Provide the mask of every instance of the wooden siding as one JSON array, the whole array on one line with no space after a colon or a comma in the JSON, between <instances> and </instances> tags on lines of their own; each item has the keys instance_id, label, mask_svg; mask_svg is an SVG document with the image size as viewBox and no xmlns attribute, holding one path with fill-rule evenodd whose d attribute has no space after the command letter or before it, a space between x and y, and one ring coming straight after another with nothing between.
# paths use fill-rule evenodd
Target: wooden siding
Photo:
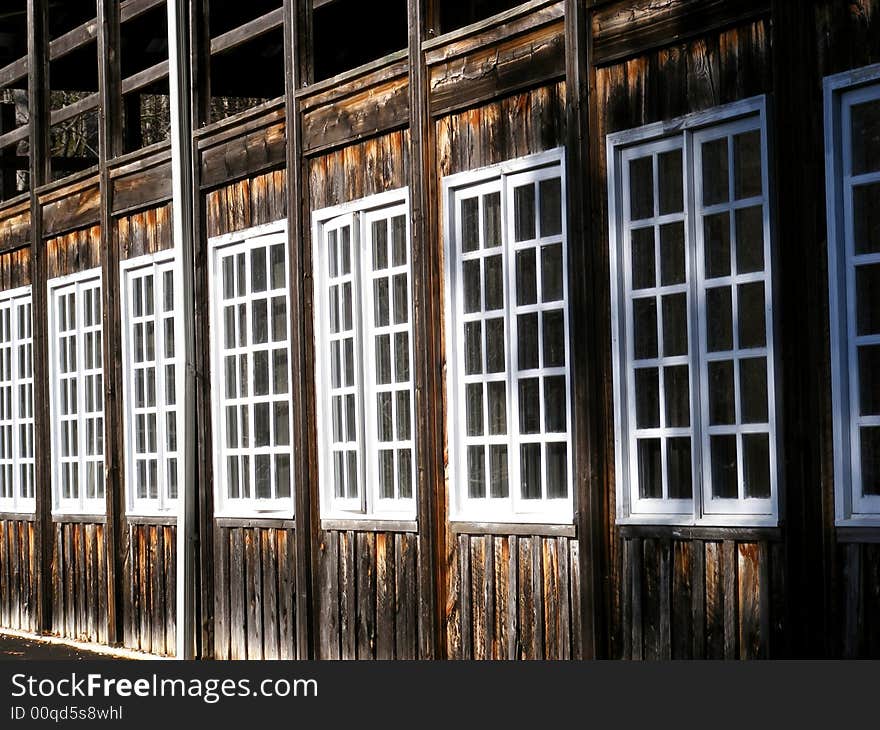
<instances>
[{"instance_id":1,"label":"wooden siding","mask_svg":"<svg viewBox=\"0 0 880 730\"><path fill-rule=\"evenodd\" d=\"M107 600L108 596L107 551L104 525L79 522L54 522L51 573L52 609L52 634L67 638L107 644L108 628Z\"/></svg>"},{"instance_id":2,"label":"wooden siding","mask_svg":"<svg viewBox=\"0 0 880 730\"><path fill-rule=\"evenodd\" d=\"M172 211L170 203L160 207L138 212L118 218L116 222L116 243L118 247L120 260L125 260L174 248L172 222Z\"/></svg>"},{"instance_id":3,"label":"wooden siding","mask_svg":"<svg viewBox=\"0 0 880 730\"><path fill-rule=\"evenodd\" d=\"M310 212L391 190L407 186L409 173L409 130L400 130L372 138L307 160Z\"/></svg>"},{"instance_id":4,"label":"wooden siding","mask_svg":"<svg viewBox=\"0 0 880 730\"><path fill-rule=\"evenodd\" d=\"M26 519L11 519L0 519L0 627L30 631L36 631L38 627L36 623L37 599L35 581L37 556L35 552L34 522Z\"/></svg>"},{"instance_id":5,"label":"wooden siding","mask_svg":"<svg viewBox=\"0 0 880 730\"><path fill-rule=\"evenodd\" d=\"M419 596L417 574L419 552L417 535L410 533L335 531L321 531L316 560L318 635L318 659L418 659L417 615Z\"/></svg>"},{"instance_id":6,"label":"wooden siding","mask_svg":"<svg viewBox=\"0 0 880 730\"><path fill-rule=\"evenodd\" d=\"M214 524L214 659L296 659L295 586L295 538L293 529L265 527L224 527Z\"/></svg>"},{"instance_id":7,"label":"wooden siding","mask_svg":"<svg viewBox=\"0 0 880 730\"><path fill-rule=\"evenodd\" d=\"M49 240L46 246L46 266L48 279L69 275L101 266L101 231L99 226L93 226L65 234Z\"/></svg>"},{"instance_id":8,"label":"wooden siding","mask_svg":"<svg viewBox=\"0 0 880 730\"><path fill-rule=\"evenodd\" d=\"M843 570L838 595L839 614L833 655L845 658L870 658L877 659L880 655L880 543L850 543L837 545L838 561Z\"/></svg>"},{"instance_id":9,"label":"wooden siding","mask_svg":"<svg viewBox=\"0 0 880 730\"><path fill-rule=\"evenodd\" d=\"M623 539L620 552L622 648L619 657L629 659L746 659L767 658L780 642L784 622L783 589L783 552L781 543L726 540L683 540L652 537Z\"/></svg>"},{"instance_id":10,"label":"wooden siding","mask_svg":"<svg viewBox=\"0 0 880 730\"><path fill-rule=\"evenodd\" d=\"M206 194L206 212L207 234L209 238L280 220L286 218L286 199L285 195L286 171L278 170L235 182Z\"/></svg>"},{"instance_id":11,"label":"wooden siding","mask_svg":"<svg viewBox=\"0 0 880 730\"><path fill-rule=\"evenodd\" d=\"M176 525L136 524L129 523L127 537L128 549L124 567L123 580L125 587L123 593L124 626L123 640L125 647L159 655L174 655L176 651L175 637L176 617Z\"/></svg>"},{"instance_id":12,"label":"wooden siding","mask_svg":"<svg viewBox=\"0 0 880 730\"><path fill-rule=\"evenodd\" d=\"M0 248L6 249L29 244L31 236L31 218L29 204L20 204L5 210L0 216Z\"/></svg>"},{"instance_id":13,"label":"wooden siding","mask_svg":"<svg viewBox=\"0 0 880 730\"><path fill-rule=\"evenodd\" d=\"M452 538L456 548L447 565L449 592L445 612L448 654L451 659L568 659L577 656L580 650L580 592L578 546L577 540L561 537L469 535L462 534Z\"/></svg>"},{"instance_id":14,"label":"wooden siding","mask_svg":"<svg viewBox=\"0 0 880 730\"><path fill-rule=\"evenodd\" d=\"M23 248L0 255L0 291L5 291L29 285L32 277L30 248Z\"/></svg>"}]
</instances>

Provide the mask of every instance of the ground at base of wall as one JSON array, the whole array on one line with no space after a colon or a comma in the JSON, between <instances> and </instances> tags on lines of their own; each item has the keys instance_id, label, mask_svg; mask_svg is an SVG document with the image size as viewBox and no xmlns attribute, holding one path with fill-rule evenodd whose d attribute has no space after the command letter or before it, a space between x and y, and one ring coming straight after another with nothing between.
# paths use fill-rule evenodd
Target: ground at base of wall
<instances>
[{"instance_id":1,"label":"ground at base of wall","mask_svg":"<svg viewBox=\"0 0 880 730\"><path fill-rule=\"evenodd\" d=\"M140 658L158 658L147 655L133 656L124 650L118 651L104 647L94 651L86 647L70 644L51 637L43 637L10 633L0 630L0 661L29 660L43 661L68 660L88 660L115 659L128 660Z\"/></svg>"}]
</instances>

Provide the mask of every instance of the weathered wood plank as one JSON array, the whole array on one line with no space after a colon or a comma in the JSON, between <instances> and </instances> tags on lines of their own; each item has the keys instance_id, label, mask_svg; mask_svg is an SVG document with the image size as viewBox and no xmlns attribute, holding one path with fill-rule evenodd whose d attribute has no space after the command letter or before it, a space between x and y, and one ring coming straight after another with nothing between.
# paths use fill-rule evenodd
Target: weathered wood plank
<instances>
[{"instance_id":1,"label":"weathered wood plank","mask_svg":"<svg viewBox=\"0 0 880 730\"><path fill-rule=\"evenodd\" d=\"M245 599L246 589L246 579L243 528L234 528L227 531L229 546L229 568L230 622L230 659L248 659L247 642L247 608ZM218 586L218 590L224 590L223 586Z\"/></svg>"},{"instance_id":2,"label":"weathered wood plank","mask_svg":"<svg viewBox=\"0 0 880 730\"><path fill-rule=\"evenodd\" d=\"M247 659L263 659L262 590L262 574L261 570L259 529L244 529L245 563L246 611Z\"/></svg>"},{"instance_id":3,"label":"weathered wood plank","mask_svg":"<svg viewBox=\"0 0 880 730\"><path fill-rule=\"evenodd\" d=\"M334 531L324 531L319 551L319 584L318 589L321 621L318 622L319 656L328 659L339 659L339 629L338 568L338 534Z\"/></svg>"},{"instance_id":4,"label":"weathered wood plank","mask_svg":"<svg viewBox=\"0 0 880 730\"><path fill-rule=\"evenodd\" d=\"M375 534L376 548L376 659L391 659L395 658L394 650L395 636L394 626L395 622L395 573L394 538L393 534L383 533Z\"/></svg>"},{"instance_id":5,"label":"weathered wood plank","mask_svg":"<svg viewBox=\"0 0 880 730\"><path fill-rule=\"evenodd\" d=\"M263 658L268 659L279 659L279 637L278 626L279 606L277 592L277 575L278 563L276 549L275 531L271 529L257 530L260 540L262 575L262 599L263 619L262 624L263 646Z\"/></svg>"},{"instance_id":6,"label":"weathered wood plank","mask_svg":"<svg viewBox=\"0 0 880 730\"><path fill-rule=\"evenodd\" d=\"M761 593L761 588L759 583L760 565L758 544L750 543L741 543L737 546L738 580L737 590L739 603L738 610L738 635L739 659L755 659L761 656L763 643L766 638L761 632L761 603L766 599Z\"/></svg>"},{"instance_id":7,"label":"weathered wood plank","mask_svg":"<svg viewBox=\"0 0 880 730\"><path fill-rule=\"evenodd\" d=\"M230 577L228 531L215 527L213 534L213 541L214 545L213 558L215 577L214 615L215 622L214 631L214 658L219 660L230 659L230 594L235 588Z\"/></svg>"},{"instance_id":8,"label":"weathered wood plank","mask_svg":"<svg viewBox=\"0 0 880 730\"><path fill-rule=\"evenodd\" d=\"M357 654L359 659L369 659L375 657L376 636L376 605L375 601L376 579L375 567L376 563L376 548L375 533L358 533L356 539L357 567Z\"/></svg>"},{"instance_id":9,"label":"weathered wood plank","mask_svg":"<svg viewBox=\"0 0 880 730\"><path fill-rule=\"evenodd\" d=\"M348 531L339 532L339 574L338 578L339 594L340 659L357 659L357 620L356 597L357 593L356 580L355 547L355 533Z\"/></svg>"},{"instance_id":10,"label":"weathered wood plank","mask_svg":"<svg viewBox=\"0 0 880 730\"><path fill-rule=\"evenodd\" d=\"M279 597L279 656L283 659L296 659L296 617L295 576L296 566L294 552L295 547L292 530L277 530Z\"/></svg>"}]
</instances>

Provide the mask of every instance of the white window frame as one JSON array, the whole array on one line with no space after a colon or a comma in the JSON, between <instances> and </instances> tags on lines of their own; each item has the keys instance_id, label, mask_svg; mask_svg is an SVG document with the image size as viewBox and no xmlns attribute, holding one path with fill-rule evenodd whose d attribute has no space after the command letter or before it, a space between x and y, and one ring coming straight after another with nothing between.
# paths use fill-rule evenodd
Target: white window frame
<instances>
[{"instance_id":1,"label":"white window frame","mask_svg":"<svg viewBox=\"0 0 880 730\"><path fill-rule=\"evenodd\" d=\"M528 155L492 166L446 176L442 181L444 248L444 286L448 476L451 521L526 524L571 525L574 518L574 476L571 368L572 363L567 218L568 206L564 147ZM506 418L507 434L496 436L486 434L477 440L483 445L502 444L507 446L508 497L489 497L489 474L486 475L486 498L473 498L467 494L467 452L465 430L465 380L488 382L499 378L484 372L481 378L464 375L464 348L461 331L466 318L459 283L462 278L462 255L456 250L461 237L461 220L457 213L459 195L467 197L492 192L500 193L501 244L504 308L498 311L505 321L505 371L498 376L507 383ZM535 212L536 238L522 243L514 242L513 187L549 178L560 178L561 234L552 238L561 240L563 289L561 302L533 305L517 305L512 298L516 292L516 251L532 247L539 258L543 240L537 230L540 217L537 199ZM517 315L541 311L545 308L562 311L565 349L564 367L529 370L528 374L539 378L540 430L537 434L519 434L518 373L517 350ZM521 496L520 473L520 446L530 443L540 444L542 450L541 475L542 493L546 492L546 445L552 443L566 443L566 497L525 499ZM543 377L563 374L565 378L566 408L566 431L557 433L545 431ZM539 349L544 348L539 329Z\"/></svg>"},{"instance_id":2,"label":"white window frame","mask_svg":"<svg viewBox=\"0 0 880 730\"><path fill-rule=\"evenodd\" d=\"M778 525L783 480L778 455L781 441L778 388L777 324L772 304L777 294L772 224L773 198L769 174L769 147L765 96L759 96L674 119L607 135L609 242L615 432L616 506L618 524L653 524L757 527ZM733 134L757 128L761 137L764 245L764 271L757 274L732 274L712 281L733 288L753 280L764 282L766 345L756 350L725 350L724 359L733 361L734 379L739 380L738 360L745 354L766 356L768 373L767 393L768 425L760 427L761 434L769 430L770 498L714 498L711 493L711 465L708 442L710 434L716 431L741 435L753 429L747 423L723 427L709 425L708 362L714 359L707 349L704 317L693 317L694 309L704 313L706 294L702 226L698 225L702 178L699 163L700 139ZM628 295L631 251L623 242L625 230L624 216L629 202L627 159L671 149L682 149L684 213L671 216L684 221L686 283L680 286L687 292L688 332L688 355L678 358L689 367L690 427L655 429L660 436L691 436L692 499L648 499L639 496L635 447L635 395L632 367L631 299ZM738 447L738 488L743 491L742 449ZM732 201L705 209L733 210L744 201ZM675 358L659 358L663 366L679 364ZM661 464L663 484L666 480L665 461ZM735 408L738 415L740 406L735 388ZM646 224L664 219L651 216ZM735 343L737 325L733 322Z\"/></svg>"},{"instance_id":3,"label":"white window frame","mask_svg":"<svg viewBox=\"0 0 880 730\"><path fill-rule=\"evenodd\" d=\"M880 343L879 336L856 336L855 319L847 314L855 305L855 269L851 223L853 218L852 196L847 193L856 176L858 183L880 182L880 171L852 176L848 174L846 156L851 148L850 110L852 105L872 99L880 99L880 64L875 64L824 78L824 107L829 300L833 423L835 505L836 526L880 526L880 496L861 494L861 462L858 439L853 436L861 425L880 425L880 416L859 416L858 378L851 375L858 372L858 345ZM859 255L859 263L880 262L880 254Z\"/></svg>"},{"instance_id":4,"label":"white window frame","mask_svg":"<svg viewBox=\"0 0 880 730\"><path fill-rule=\"evenodd\" d=\"M87 372L85 368L85 332L83 328L81 298L83 289L92 288L98 295L103 313L103 284L101 267L88 270L48 280L48 306L51 431L53 514L66 515L86 514L91 515L105 515L107 486L105 457L106 441L106 420L103 385L106 380L103 364L103 351L101 350L101 369L102 387L100 393L100 411L85 412L85 377L99 373L99 369L93 368ZM78 476L78 498L62 498L61 472L62 468L59 399L59 384L60 370L57 366L58 346L57 313L57 296L68 292L74 290L77 309L76 351L77 363L76 375L78 404L76 417L78 441L78 453L75 461L67 462L76 465ZM103 426L100 436L102 441L102 452L99 459L87 458L85 442L87 434L86 417L101 419ZM104 496L92 498L86 496L87 461L101 464ZM99 342L103 341L103 322L89 328L90 333L98 335Z\"/></svg>"},{"instance_id":5,"label":"white window frame","mask_svg":"<svg viewBox=\"0 0 880 730\"><path fill-rule=\"evenodd\" d=\"M4 438L4 429L11 429L6 449L10 451L9 457L3 459L0 469L11 469L11 481L12 497L0 499L0 512L27 514L35 511L35 496L23 496L22 470L30 466L30 491L35 494L34 454L34 414L33 345L33 310L31 285L11 289L0 293L0 317L5 317L8 311L8 341L1 344L10 349L10 356L3 365L8 376L0 385L0 398L4 398L2 390L9 387L11 395L9 402L5 404L11 415L0 424L0 438ZM30 307L30 335L21 332L19 325L18 307ZM24 361L30 372L30 378L21 374L22 357L21 348L30 348L31 357L29 362ZM31 402L21 401L21 388L29 389ZM31 457L23 455L23 449L28 445L21 443L29 437Z\"/></svg>"},{"instance_id":6,"label":"white window frame","mask_svg":"<svg viewBox=\"0 0 880 730\"><path fill-rule=\"evenodd\" d=\"M215 506L214 513L216 517L255 517L283 519L292 518L294 514L295 486L293 482L293 418L290 395L293 384L291 378L290 319L290 277L286 219L212 238L208 242L210 332L211 392L213 432L213 477ZM245 254L247 277L250 282L250 251L257 246L270 246L279 243L284 244L286 315L286 322L288 428L289 444L286 448L290 459L290 495L282 498L228 497L226 466L226 420L224 410L225 375L223 353L220 347L222 331L222 273L219 268L219 256L230 249L240 249ZM249 282L246 296L248 316L248 346L244 348L248 356L248 382L253 383L254 350L264 348L254 346L251 338L252 323L250 303L253 297ZM254 452L266 448L271 456L283 453L283 446L253 447L253 423L250 422L250 473L255 469ZM250 487L252 495L256 484L251 480ZM248 403L253 405L253 395ZM274 349L280 349L277 342ZM267 269L267 282L270 275Z\"/></svg>"},{"instance_id":7,"label":"white window frame","mask_svg":"<svg viewBox=\"0 0 880 730\"><path fill-rule=\"evenodd\" d=\"M183 480L183 426L182 419L184 376L184 355L182 345L182 299L176 258L174 249L120 261L120 299L122 335L125 476L127 514L141 516L177 514ZM134 276L151 272L154 280L154 311L151 318L155 323L154 333L155 402L154 410L157 416L156 449L158 488L158 498L138 498L136 492L136 459L135 446L137 439L135 405L136 401L132 338L132 319L134 311L132 284ZM177 459L176 467L178 498L168 497L167 425L165 417L167 385L165 374L167 364L174 366L174 383L177 426L177 450L170 456ZM166 272L171 272L173 283L173 309L170 317L161 311L160 278ZM174 357L165 358L165 334L162 321L171 318L174 329Z\"/></svg>"},{"instance_id":8,"label":"white window frame","mask_svg":"<svg viewBox=\"0 0 880 730\"><path fill-rule=\"evenodd\" d=\"M312 215L315 331L316 416L319 458L319 488L322 519L339 520L414 521L417 515L417 442L416 433L413 302L414 288L408 188L400 188L315 211ZM330 346L328 289L330 285L325 234L347 226L351 229L351 274L335 278L351 280L353 295L353 326L355 370L353 386L332 389L328 353ZM376 428L371 426L377 422L377 393L386 391L394 393L406 389L406 381L394 381L387 388L374 383L375 341L377 335L388 334L392 341L391 357L394 362L393 333L408 331L409 352L409 439L381 442L381 449ZM355 395L357 441L346 441L347 450L356 449L359 491L357 498L335 497L333 481L334 455L329 397L335 391L348 391ZM374 326L371 314L374 310L373 282L375 278L389 277L405 273L408 282L407 321L396 325L390 317L388 326ZM391 238L388 239L388 266L377 275L371 268L372 222L399 217L405 218L406 265L392 265ZM401 448L410 450L410 497L383 498L380 494L378 473L380 449L396 452ZM389 312L393 311L393 293L389 287ZM400 460L395 459L395 478ZM393 413L398 414L395 397ZM395 416L393 426L399 423Z\"/></svg>"}]
</instances>

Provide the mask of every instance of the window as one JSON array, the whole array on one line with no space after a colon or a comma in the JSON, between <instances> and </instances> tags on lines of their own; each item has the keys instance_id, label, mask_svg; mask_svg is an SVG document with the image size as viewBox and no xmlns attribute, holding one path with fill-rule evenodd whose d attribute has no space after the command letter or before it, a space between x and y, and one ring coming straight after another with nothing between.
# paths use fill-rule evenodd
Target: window
<instances>
[{"instance_id":1,"label":"window","mask_svg":"<svg viewBox=\"0 0 880 730\"><path fill-rule=\"evenodd\" d=\"M215 483L218 514L237 516L270 512L293 514L291 482L291 416L289 404L290 360L288 329L288 285L286 231L282 224L265 227L211 239L212 324L211 329L213 361Z\"/></svg>"},{"instance_id":2,"label":"window","mask_svg":"<svg viewBox=\"0 0 880 730\"><path fill-rule=\"evenodd\" d=\"M570 522L572 518L572 475L567 256L565 229L563 163L561 150L523 159L483 171L452 176L443 181L447 207L446 268L446 296L448 440L454 519L521 522Z\"/></svg>"},{"instance_id":3,"label":"window","mask_svg":"<svg viewBox=\"0 0 880 730\"><path fill-rule=\"evenodd\" d=\"M183 365L177 341L178 327L173 254L169 252L161 256L140 258L121 262L123 340L126 477L129 512L141 514L153 514L175 510L181 476L178 446L180 394L182 390Z\"/></svg>"},{"instance_id":4,"label":"window","mask_svg":"<svg viewBox=\"0 0 880 730\"><path fill-rule=\"evenodd\" d=\"M33 512L35 503L34 454L34 414L32 319L32 304L30 286L0 294L0 510L12 512Z\"/></svg>"},{"instance_id":5,"label":"window","mask_svg":"<svg viewBox=\"0 0 880 730\"><path fill-rule=\"evenodd\" d=\"M609 136L612 299L618 514L621 521L723 525L776 524L777 484L769 192L764 101L756 98L665 125L657 125Z\"/></svg>"},{"instance_id":6,"label":"window","mask_svg":"<svg viewBox=\"0 0 880 730\"><path fill-rule=\"evenodd\" d=\"M49 281L49 335L53 486L55 511L61 513L80 513L101 514L105 513L103 384L102 363L102 300L100 270L94 269L82 273Z\"/></svg>"},{"instance_id":7,"label":"window","mask_svg":"<svg viewBox=\"0 0 880 730\"><path fill-rule=\"evenodd\" d=\"M828 250L831 333L832 383L834 417L836 513L838 524L880 524L880 212L880 65L825 79L828 218Z\"/></svg>"},{"instance_id":8,"label":"window","mask_svg":"<svg viewBox=\"0 0 880 730\"><path fill-rule=\"evenodd\" d=\"M315 263L318 426L321 473L322 517L372 517L388 519L415 519L415 461L412 332L412 287L407 205L405 192L395 192L361 200L344 208L316 212Z\"/></svg>"}]
</instances>

